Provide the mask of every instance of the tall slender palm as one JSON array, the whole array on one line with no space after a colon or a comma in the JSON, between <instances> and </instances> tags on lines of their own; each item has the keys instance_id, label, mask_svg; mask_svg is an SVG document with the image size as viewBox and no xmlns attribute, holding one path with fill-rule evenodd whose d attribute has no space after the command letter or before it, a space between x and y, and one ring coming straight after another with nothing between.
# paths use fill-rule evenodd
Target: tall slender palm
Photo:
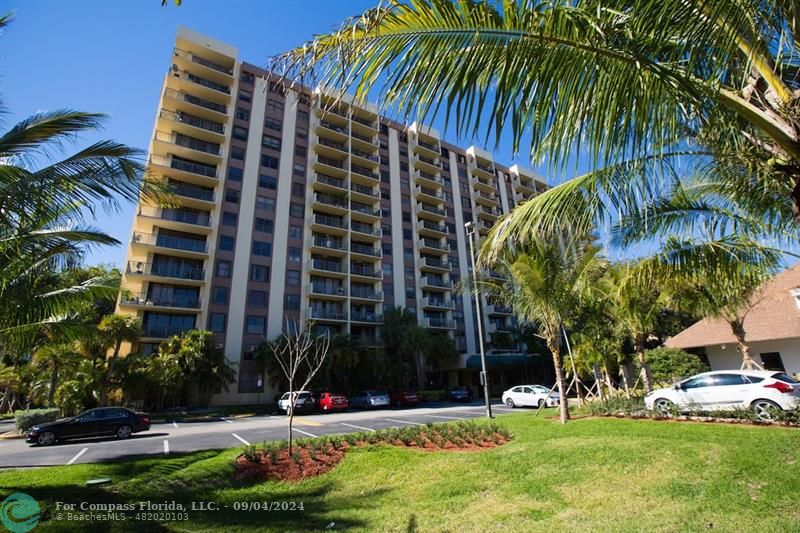
<instances>
[{"instance_id":1,"label":"tall slender palm","mask_svg":"<svg viewBox=\"0 0 800 533\"><path fill-rule=\"evenodd\" d=\"M125 342L136 342L139 338L141 334L141 322L137 317L128 315L107 315L101 322L98 328L107 340L107 345L113 349L111 356L108 361L100 391L100 403L105 404L107 400L109 391L109 385L114 373L114 368L116 363L119 358L122 345Z\"/></svg>"},{"instance_id":2,"label":"tall slender palm","mask_svg":"<svg viewBox=\"0 0 800 533\"><path fill-rule=\"evenodd\" d=\"M60 371L66 368L76 368L80 362L82 355L76 348L74 343L60 343L58 344L48 344L38 349L33 355L33 365L43 369L50 373L50 379L48 395L48 405L52 407L54 404L55 394L59 383Z\"/></svg>"},{"instance_id":3,"label":"tall slender palm","mask_svg":"<svg viewBox=\"0 0 800 533\"><path fill-rule=\"evenodd\" d=\"M509 305L521 320L537 324L540 333L552 354L560 400L560 415L562 423L566 423L569 417L562 358L562 340L564 329L575 317L582 298L591 288L604 267L596 247L565 238L561 240L534 240L525 248L506 253L501 261L503 266L510 274L510 282L482 281L477 286L488 292L492 297Z\"/></svg>"}]
</instances>

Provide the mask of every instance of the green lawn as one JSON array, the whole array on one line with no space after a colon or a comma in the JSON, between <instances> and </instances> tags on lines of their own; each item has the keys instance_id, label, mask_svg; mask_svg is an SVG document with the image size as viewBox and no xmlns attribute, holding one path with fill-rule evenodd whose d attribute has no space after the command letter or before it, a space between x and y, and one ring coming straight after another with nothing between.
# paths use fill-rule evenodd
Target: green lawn
<instances>
[{"instance_id":1,"label":"green lawn","mask_svg":"<svg viewBox=\"0 0 800 533\"><path fill-rule=\"evenodd\" d=\"M243 501L303 501L304 512L224 511L191 513L190 522L162 525L167 530L257 531L318 530L335 521L335 530L390 531L694 531L797 531L800 526L800 429L609 419L579 419L565 426L523 412L498 419L514 433L513 442L492 450L477 452L426 452L382 446L349 450L343 462L327 475L297 484L279 483L241 484L231 481L232 461L238 451L208 452L103 465L81 465L22 471L0 471L0 495L23 490L44 503L46 522L35 531L77 529L82 525L54 521L53 501L121 503L142 500L212 501L222 505ZM87 478L110 476L115 483L107 488L86 489L82 486ZM152 530L129 520L113 529Z\"/></svg>"}]
</instances>

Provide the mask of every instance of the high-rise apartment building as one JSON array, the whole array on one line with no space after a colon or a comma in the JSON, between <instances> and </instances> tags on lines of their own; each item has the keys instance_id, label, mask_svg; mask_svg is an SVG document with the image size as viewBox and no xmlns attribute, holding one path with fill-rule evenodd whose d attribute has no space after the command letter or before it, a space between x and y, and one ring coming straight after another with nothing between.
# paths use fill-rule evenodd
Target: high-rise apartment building
<instances>
[{"instance_id":1,"label":"high-rise apartment building","mask_svg":"<svg viewBox=\"0 0 800 533\"><path fill-rule=\"evenodd\" d=\"M160 98L149 155L149 170L172 184L180 206L166 208L140 203L134 220L118 311L140 315L144 334L136 349L141 353L153 352L163 339L190 329L212 330L238 371L237 382L215 400L220 403L253 402L268 382L260 374L252 354L265 339L277 338L289 320L301 324L313 319L319 329L358 336L368 345L379 345L383 309L401 305L416 314L421 325L454 338L462 356L449 373L450 381L473 383L477 378L477 316L471 295L453 292L454 284L470 275L469 241L463 225L471 220L482 237L501 214L547 187L541 178L518 166L505 167L494 162L490 153L475 147L464 149L444 142L437 131L414 124L408 127L379 116L375 107L332 96L318 90L288 90L256 65L239 61L236 48L180 28ZM491 343L514 326L509 309L483 301L485 339Z\"/></svg>"}]
</instances>

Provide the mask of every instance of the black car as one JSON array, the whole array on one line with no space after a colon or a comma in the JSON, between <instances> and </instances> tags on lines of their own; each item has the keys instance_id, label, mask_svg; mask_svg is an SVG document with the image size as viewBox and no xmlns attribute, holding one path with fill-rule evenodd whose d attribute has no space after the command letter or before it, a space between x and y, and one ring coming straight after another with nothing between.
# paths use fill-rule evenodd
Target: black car
<instances>
[{"instance_id":1,"label":"black car","mask_svg":"<svg viewBox=\"0 0 800 533\"><path fill-rule=\"evenodd\" d=\"M448 391L448 400L456 402L469 402L473 400L473 394L471 389L465 385L461 385L463 386L458 386Z\"/></svg>"},{"instance_id":2,"label":"black car","mask_svg":"<svg viewBox=\"0 0 800 533\"><path fill-rule=\"evenodd\" d=\"M114 436L124 440L134 433L150 430L150 415L143 413L137 413L129 409L117 407L107 407L88 410L76 416L34 426L26 433L26 442L46 446L60 440L101 436Z\"/></svg>"}]
</instances>

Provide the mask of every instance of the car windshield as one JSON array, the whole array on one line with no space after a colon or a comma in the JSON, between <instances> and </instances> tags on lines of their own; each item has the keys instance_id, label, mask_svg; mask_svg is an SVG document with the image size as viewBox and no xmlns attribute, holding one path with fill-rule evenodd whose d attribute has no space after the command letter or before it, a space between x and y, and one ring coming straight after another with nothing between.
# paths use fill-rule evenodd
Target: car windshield
<instances>
[{"instance_id":1,"label":"car windshield","mask_svg":"<svg viewBox=\"0 0 800 533\"><path fill-rule=\"evenodd\" d=\"M281 398L281 400L285 400L289 398L289 393L287 392L288 393L284 393L284 394Z\"/></svg>"},{"instance_id":2,"label":"car windshield","mask_svg":"<svg viewBox=\"0 0 800 533\"><path fill-rule=\"evenodd\" d=\"M784 373L776 373L771 376L771 377L778 380L791 384L799 384L800 382L799 382L788 375Z\"/></svg>"}]
</instances>

